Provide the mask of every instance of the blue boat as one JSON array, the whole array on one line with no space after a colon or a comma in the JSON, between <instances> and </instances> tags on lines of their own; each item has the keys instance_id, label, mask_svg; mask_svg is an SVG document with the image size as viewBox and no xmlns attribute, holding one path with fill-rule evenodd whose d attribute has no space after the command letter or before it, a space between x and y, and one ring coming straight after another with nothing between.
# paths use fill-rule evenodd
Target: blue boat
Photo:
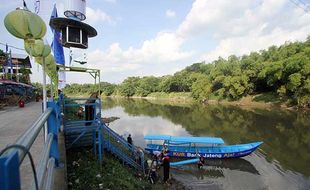
<instances>
[{"instance_id":1,"label":"blue boat","mask_svg":"<svg viewBox=\"0 0 310 190\"><path fill-rule=\"evenodd\" d=\"M222 138L212 137L177 137L166 135L145 135L143 139L154 141L160 141L164 143L160 144L153 144L152 142L146 146L145 150L152 154L156 151L163 151L165 145L168 150L168 156L172 157L185 158L194 158L198 156L202 156L205 158L212 158L216 159L227 158L234 158L246 156L250 154L258 148L263 142L255 142L246 144L226 145L225 144Z\"/></svg>"}]
</instances>

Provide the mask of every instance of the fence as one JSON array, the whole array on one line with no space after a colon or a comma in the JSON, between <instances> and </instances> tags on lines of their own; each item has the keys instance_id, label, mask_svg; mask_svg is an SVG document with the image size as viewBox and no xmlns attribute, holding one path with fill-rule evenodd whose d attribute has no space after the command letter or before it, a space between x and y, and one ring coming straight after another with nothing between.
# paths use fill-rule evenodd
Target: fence
<instances>
[{"instance_id":1,"label":"fence","mask_svg":"<svg viewBox=\"0 0 310 190\"><path fill-rule=\"evenodd\" d=\"M98 154L98 158L100 162L103 160L103 147L102 149L103 139L101 135L103 134L98 131L102 131L101 118L101 100L98 98L65 98L63 102L64 122L64 131L65 137L66 149L77 147L81 147L92 146L94 154ZM81 115L79 117L77 114L82 107L86 111L82 111Z\"/></svg>"},{"instance_id":2,"label":"fence","mask_svg":"<svg viewBox=\"0 0 310 190\"><path fill-rule=\"evenodd\" d=\"M61 122L61 108L62 96L60 96L59 101L55 102L48 102L46 111L40 115L38 119L18 138L14 144L8 146L0 152L0 174L1 178L0 183L0 190L17 190L21 189L20 175L19 168L25 157L27 153L28 154L33 167L34 179L30 189L53 189L53 184L54 170L58 165L59 158L58 143L58 132L60 128ZM38 170L35 170L35 166L33 164L32 157L29 151L32 145L38 136L43 127L47 121L47 132L48 134L44 144L42 152L40 157L40 161L38 166Z\"/></svg>"},{"instance_id":3,"label":"fence","mask_svg":"<svg viewBox=\"0 0 310 190\"><path fill-rule=\"evenodd\" d=\"M8 146L0 152L0 190L17 190L21 189L19 168L27 153L32 161L31 155L29 151L32 145L38 136L44 125L47 121L47 135L41 155L37 171L33 165L34 179L30 189L53 189L54 168L59 165L58 137L58 133L61 129L61 124L63 123L67 149L76 146L93 146L94 153L97 154L100 162L103 160L103 155L104 149L108 150L125 164L129 165L138 170L144 172L144 155L142 150L127 143L127 141L121 136L105 125L101 118L101 100L97 98L76 98L64 99L61 94L57 102L48 102L46 111L35 121L31 127L18 138L14 144ZM80 107L83 106L89 106L98 111L92 112L92 117L85 120L85 118L77 119L75 115L77 109L67 109L74 107ZM74 103L74 101L83 101L85 100L93 100L94 103ZM64 119L62 119L62 111L64 114Z\"/></svg>"},{"instance_id":4,"label":"fence","mask_svg":"<svg viewBox=\"0 0 310 190\"><path fill-rule=\"evenodd\" d=\"M144 171L144 155L142 150L138 148L127 143L125 139L115 132L110 128L105 125L101 118L101 100L98 98L65 98L64 101L64 111L65 115L64 122L64 130L66 138L66 146L68 150L68 148L85 146L93 146L94 153L98 155L99 160L101 161L103 157L104 148L109 151L113 154L125 164L125 163L140 171ZM79 108L85 107L85 111L87 106L89 106L93 109L98 111L92 112L92 116L90 120L86 120L86 116L88 113L83 114L81 118L77 118L76 114ZM85 103L90 102L92 103Z\"/></svg>"},{"instance_id":5,"label":"fence","mask_svg":"<svg viewBox=\"0 0 310 190\"><path fill-rule=\"evenodd\" d=\"M105 140L104 143L104 148L105 148L117 157L125 164L125 163L140 171L144 172L145 171L144 164L144 154L141 148L140 148L133 146L127 142L124 138L115 132L103 123L102 122L103 128L103 136Z\"/></svg>"}]
</instances>

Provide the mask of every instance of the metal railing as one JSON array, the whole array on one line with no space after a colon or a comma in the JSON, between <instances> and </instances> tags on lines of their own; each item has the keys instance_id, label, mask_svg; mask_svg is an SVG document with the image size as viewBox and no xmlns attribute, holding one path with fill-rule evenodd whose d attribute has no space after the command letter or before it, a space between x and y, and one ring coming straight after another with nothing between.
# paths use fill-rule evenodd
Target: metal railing
<instances>
[{"instance_id":1,"label":"metal railing","mask_svg":"<svg viewBox=\"0 0 310 190\"><path fill-rule=\"evenodd\" d=\"M93 146L93 150L95 154L99 153L98 154L99 161L101 162L103 158L103 153L101 133L100 133L102 126L100 123L101 117L101 102L100 98L65 98L63 105L63 110L65 114L64 121L64 130L66 142L66 148L69 149L75 147L82 147ZM77 107L80 108L80 107L85 108L85 110L81 118L77 118L76 114L78 111ZM87 110L86 112L86 107L92 110L93 115L89 116L88 120L86 120ZM85 103L91 99L92 103Z\"/></svg>"},{"instance_id":2,"label":"metal railing","mask_svg":"<svg viewBox=\"0 0 310 190\"><path fill-rule=\"evenodd\" d=\"M122 162L127 164L131 166L137 170L144 172L145 171L144 164L144 154L142 149L132 145L128 143L125 139L102 122L103 128L103 135L102 135L105 141L104 142L104 148L105 148L118 157Z\"/></svg>"},{"instance_id":3,"label":"metal railing","mask_svg":"<svg viewBox=\"0 0 310 190\"><path fill-rule=\"evenodd\" d=\"M59 165L58 136L58 132L61 126L62 120L61 107L65 112L65 107L80 106L89 104L66 104L65 101L74 99L63 99L62 94L57 102L48 102L46 111L40 115L36 121L18 138L14 144L15 145L23 148L22 150L16 147L6 147L9 148L0 158L0 189L2 190L21 189L21 185L19 168L25 157L27 152L25 150L29 151L45 124L47 121L47 127L48 135L44 144L39 163L36 172L36 177L37 181L33 180L30 189L49 189L53 189L54 169ZM92 130L92 141L94 148L96 154L97 152L97 146L100 163L102 160L104 148L108 149L113 154L121 160L125 165L125 163L144 173L144 155L142 150L127 143L127 141L121 136L105 125L105 124L101 119L101 102L99 98L99 102L90 105L99 107L99 113L95 113L92 122L93 127L88 126L84 126L86 121L68 121L64 120L65 126L64 131L73 132L79 132L80 134L73 143L77 143L82 136L86 134L88 130ZM82 98L78 98L78 100L86 100Z\"/></svg>"},{"instance_id":4,"label":"metal railing","mask_svg":"<svg viewBox=\"0 0 310 190\"><path fill-rule=\"evenodd\" d=\"M136 147L131 145L121 136L105 125L105 124L101 119L101 100L98 98L66 98L63 105L64 107L64 113L70 113L69 107L70 108L88 106L93 106L93 110L97 108L98 112L93 112L93 120L89 121L85 121L85 116L79 120L65 116L64 122L67 148L71 148L75 145L78 146L82 146L93 145L93 149L96 154L98 150L98 157L101 162L104 149L105 148L108 150L123 162L127 164L140 171L144 171L144 155L142 150ZM87 102L87 100L92 100L96 103L81 103L81 101ZM85 126L86 122L91 122L91 125Z\"/></svg>"},{"instance_id":5,"label":"metal railing","mask_svg":"<svg viewBox=\"0 0 310 190\"><path fill-rule=\"evenodd\" d=\"M53 183L53 178L54 170L55 166L58 166L59 155L58 146L58 132L60 128L61 120L61 112L60 114L62 97L61 95L58 102L48 102L46 111L40 115L38 119L17 139L13 145L7 146L4 150L8 149L0 158L0 174L1 178L0 183L0 189L2 190L21 189L21 185L20 178L19 168L29 150L38 136L44 125L47 121L47 127L48 135L43 147L41 155L39 164L37 167L38 170L34 170L36 174L37 181L33 180L32 184L30 189L37 189L37 187L40 189L52 189Z\"/></svg>"}]
</instances>

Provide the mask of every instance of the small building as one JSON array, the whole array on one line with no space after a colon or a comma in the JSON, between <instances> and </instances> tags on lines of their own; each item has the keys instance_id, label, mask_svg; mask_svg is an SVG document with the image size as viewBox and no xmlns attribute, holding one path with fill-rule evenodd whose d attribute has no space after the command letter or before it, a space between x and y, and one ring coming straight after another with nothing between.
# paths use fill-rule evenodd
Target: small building
<instances>
[{"instance_id":1,"label":"small building","mask_svg":"<svg viewBox=\"0 0 310 190\"><path fill-rule=\"evenodd\" d=\"M1 69L0 71L0 75L2 79L8 79L13 81L20 82L28 84L30 84L31 80L30 82L31 67L32 68L29 56L27 55L22 54L18 54L12 53L12 66L6 62L6 57L4 56L0 56L0 65ZM11 75L12 72L12 76Z\"/></svg>"}]
</instances>

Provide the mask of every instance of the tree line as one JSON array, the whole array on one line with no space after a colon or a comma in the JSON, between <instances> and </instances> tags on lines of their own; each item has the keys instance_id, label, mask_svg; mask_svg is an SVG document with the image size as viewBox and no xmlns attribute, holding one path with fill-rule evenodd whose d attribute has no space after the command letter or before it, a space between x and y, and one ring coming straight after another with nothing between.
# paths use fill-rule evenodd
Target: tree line
<instances>
[{"instance_id":1,"label":"tree line","mask_svg":"<svg viewBox=\"0 0 310 190\"><path fill-rule=\"evenodd\" d=\"M305 42L288 42L278 47L273 45L267 49L245 55L239 57L232 55L225 59L221 57L210 63L201 62L195 63L172 75L168 75L159 77L150 76L140 77L128 77L122 83L117 85L104 82L101 83L101 89L104 95L118 95L127 97L136 96L140 96L144 97L156 92L162 92L166 93L177 92L186 92L190 93L192 97L198 101L205 101L211 99L223 100L221 99L236 100L248 95L254 95L264 93L272 93L279 99L287 101L292 105L305 106L310 106L310 36ZM97 86L90 84L70 84L65 87L64 92L71 94L81 93L79 94L89 93L99 89Z\"/></svg>"}]
</instances>

